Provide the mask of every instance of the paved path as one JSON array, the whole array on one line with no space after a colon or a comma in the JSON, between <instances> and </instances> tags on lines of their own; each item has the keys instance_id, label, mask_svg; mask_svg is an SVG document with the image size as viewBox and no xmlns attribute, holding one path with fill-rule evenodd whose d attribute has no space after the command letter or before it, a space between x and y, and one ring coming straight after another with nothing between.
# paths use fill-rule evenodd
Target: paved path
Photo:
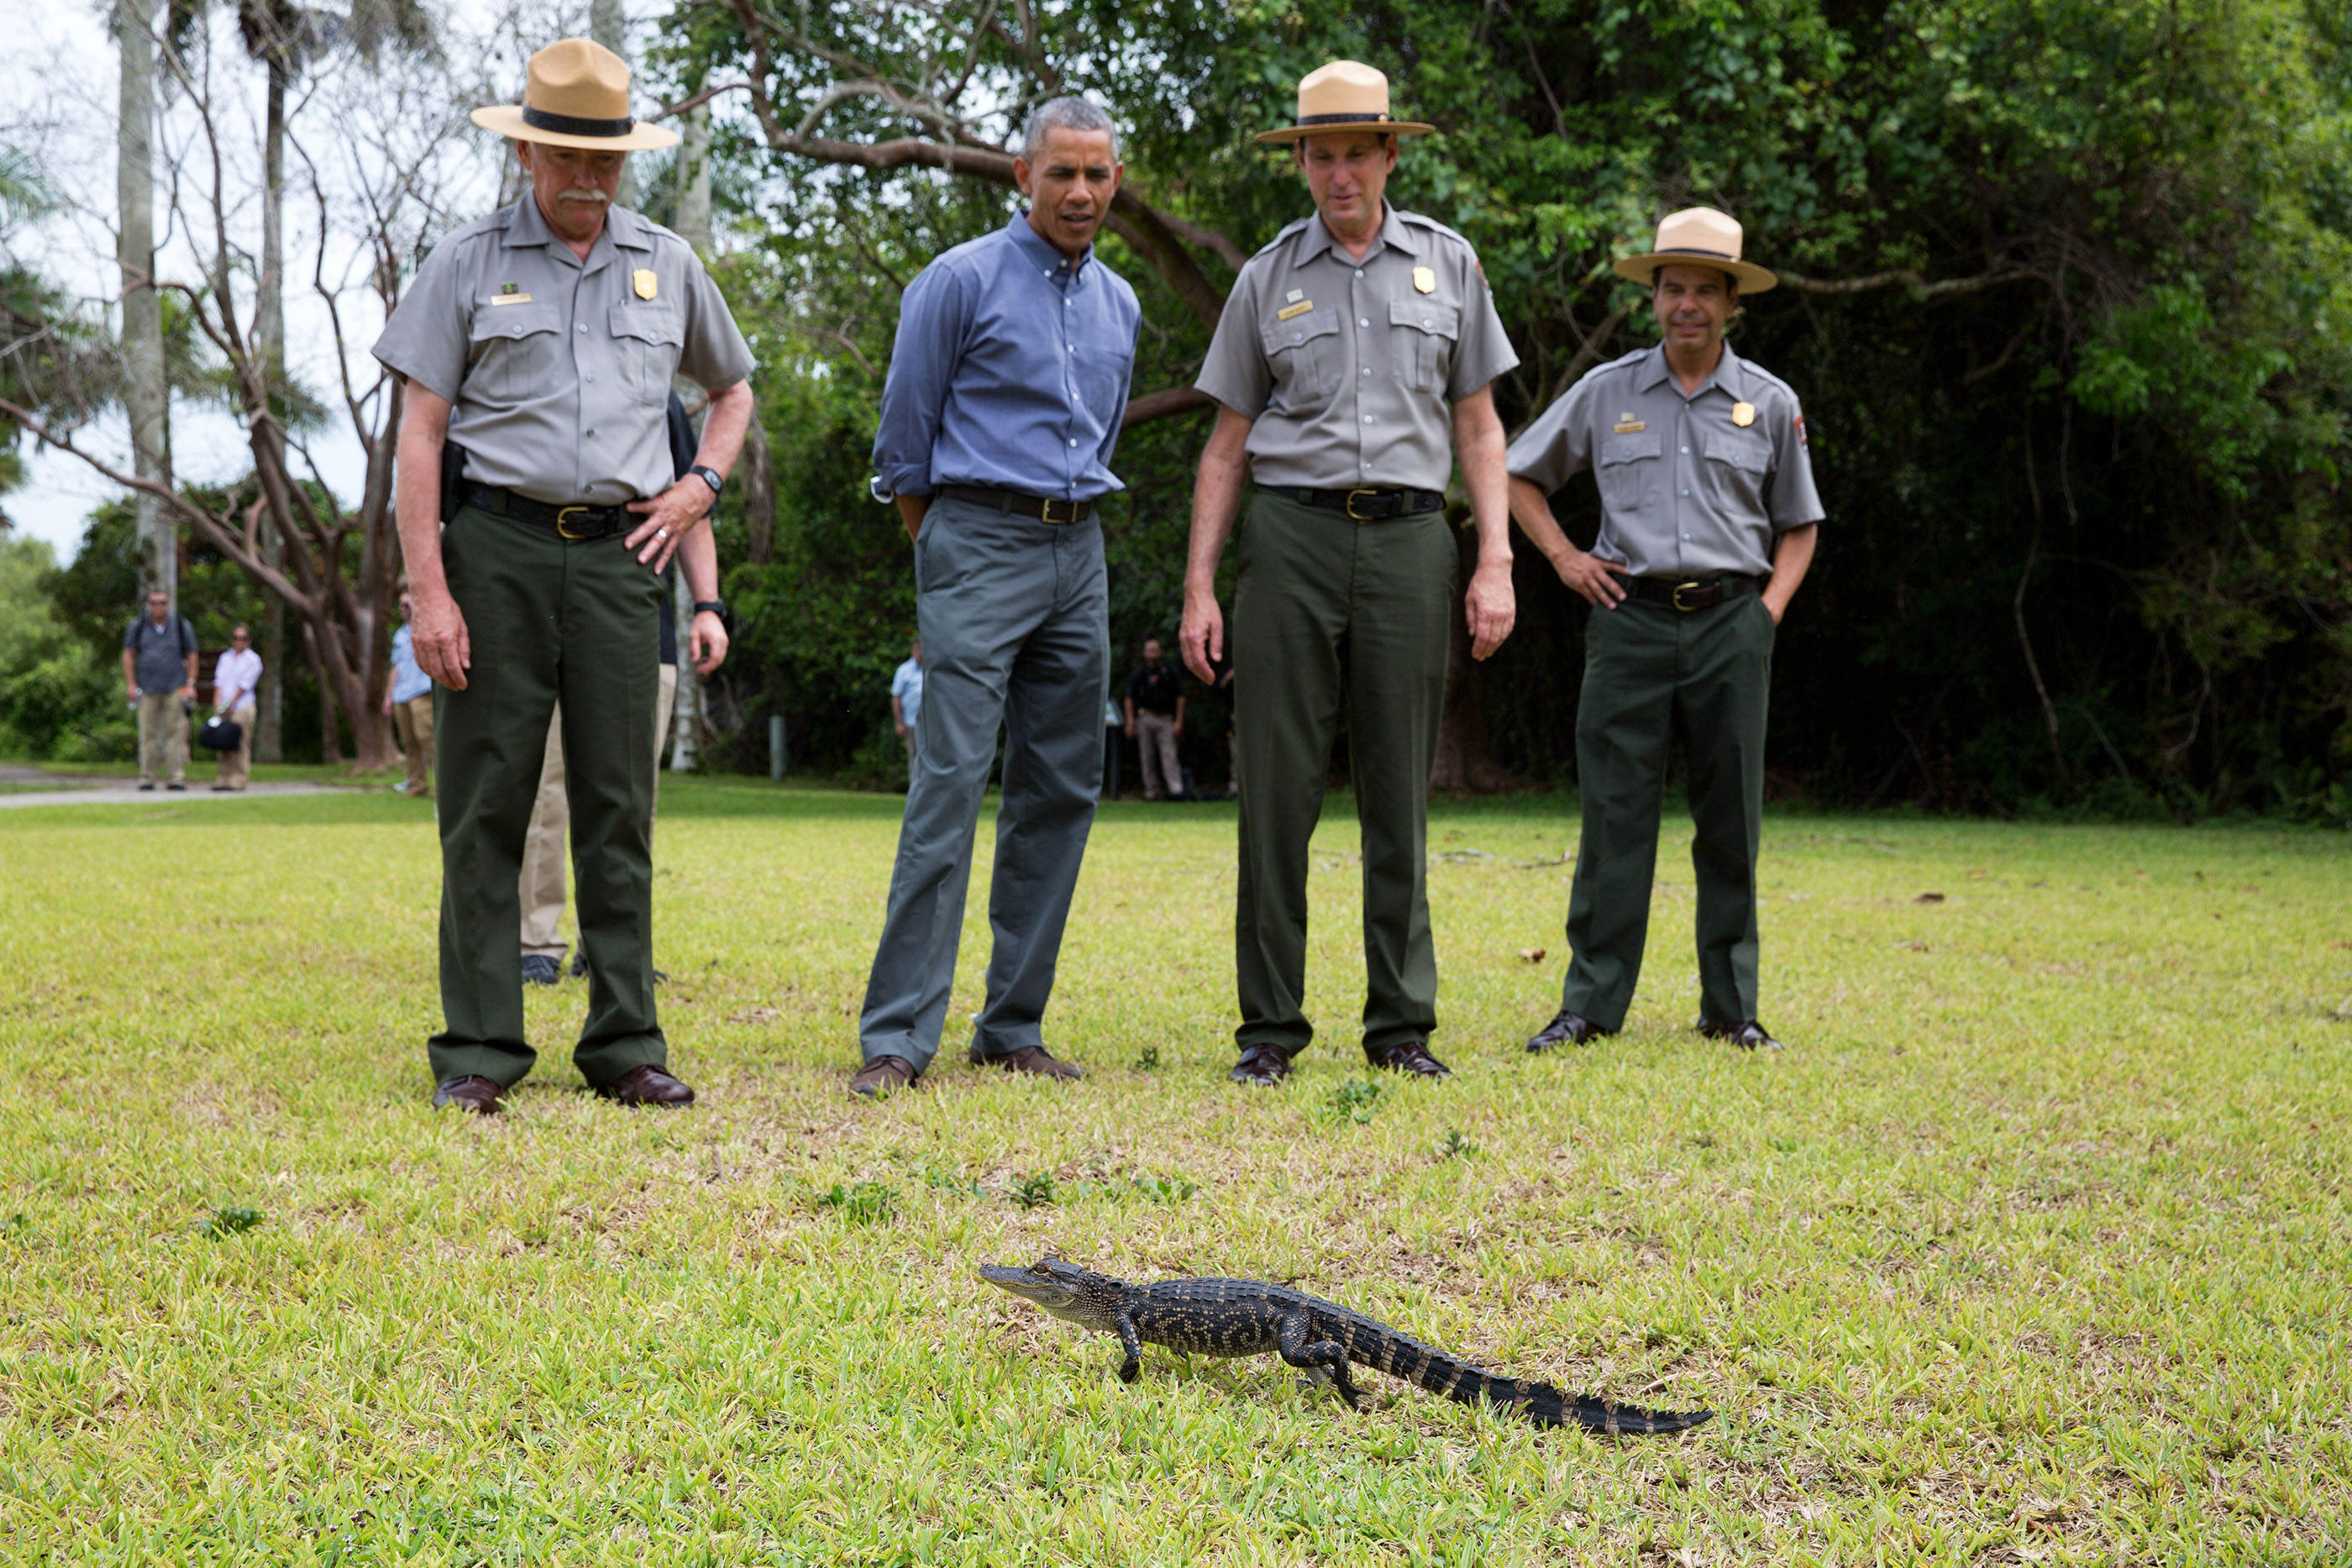
<instances>
[{"instance_id":1,"label":"paved path","mask_svg":"<svg viewBox=\"0 0 2352 1568\"><path fill-rule=\"evenodd\" d=\"M64 789L0 793L0 810L59 805L123 804L181 804L197 801L219 801L356 792L306 781L257 782L239 792L214 792L209 783L191 783L185 792L174 793L162 788L143 793L131 783L112 780Z\"/></svg>"}]
</instances>

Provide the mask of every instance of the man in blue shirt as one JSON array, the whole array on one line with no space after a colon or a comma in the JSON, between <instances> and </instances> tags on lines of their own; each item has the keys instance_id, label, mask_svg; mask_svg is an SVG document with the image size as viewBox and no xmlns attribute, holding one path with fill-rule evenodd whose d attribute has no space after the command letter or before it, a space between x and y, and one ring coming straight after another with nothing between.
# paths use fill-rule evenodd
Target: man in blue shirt
<instances>
[{"instance_id":1,"label":"man in blue shirt","mask_svg":"<svg viewBox=\"0 0 2352 1568\"><path fill-rule=\"evenodd\" d=\"M384 700L384 713L394 719L396 736L404 752L406 777L400 789L413 797L425 798L431 795L434 762L434 734L432 710L432 682L417 664L413 651L412 601L404 591L399 601L403 624L394 632L389 656L394 676Z\"/></svg>"},{"instance_id":2,"label":"man in blue shirt","mask_svg":"<svg viewBox=\"0 0 2352 1568\"><path fill-rule=\"evenodd\" d=\"M895 670L890 687L894 730L907 750L908 788L911 791L920 758L919 724L923 688L922 647L919 636L912 642L909 657Z\"/></svg>"},{"instance_id":3,"label":"man in blue shirt","mask_svg":"<svg viewBox=\"0 0 2352 1568\"><path fill-rule=\"evenodd\" d=\"M1096 502L1122 485L1108 468L1125 409L1139 311L1133 289L1093 256L1091 246L1122 174L1112 122L1091 102L1060 98L1032 114L1013 172L1028 205L998 231L952 249L929 266L906 290L874 451L876 496L895 502L913 542L926 690L914 729L919 760L909 790L885 921L858 1027L864 1063L850 1090L873 1097L915 1082L936 1055L953 979L977 820L1002 726L1005 746L991 912L995 946L969 1056L975 1064L1063 1079L1081 1075L1045 1050L1040 1028L1099 786L1108 659L1107 585Z\"/></svg>"}]
</instances>

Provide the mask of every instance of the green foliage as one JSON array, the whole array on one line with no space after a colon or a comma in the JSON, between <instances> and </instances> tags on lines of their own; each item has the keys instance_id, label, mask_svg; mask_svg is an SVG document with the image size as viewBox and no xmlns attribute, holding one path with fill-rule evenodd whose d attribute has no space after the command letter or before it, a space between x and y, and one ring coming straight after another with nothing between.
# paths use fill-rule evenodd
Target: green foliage
<instances>
[{"instance_id":1,"label":"green foliage","mask_svg":"<svg viewBox=\"0 0 2352 1568\"><path fill-rule=\"evenodd\" d=\"M223 1207L215 1209L199 1227L200 1233L207 1239L221 1239L245 1233L260 1226L266 1218L259 1210L247 1207Z\"/></svg>"},{"instance_id":2,"label":"green foliage","mask_svg":"<svg viewBox=\"0 0 2352 1568\"><path fill-rule=\"evenodd\" d=\"M1329 1108L1337 1119L1360 1125L1370 1124L1385 1087L1376 1081L1349 1079L1330 1092L1328 1098Z\"/></svg>"},{"instance_id":3,"label":"green foliage","mask_svg":"<svg viewBox=\"0 0 2352 1568\"><path fill-rule=\"evenodd\" d=\"M1038 1171L1018 1177L1008 1189L1007 1196L1017 1207L1028 1209L1049 1206L1056 1201L1056 1187L1054 1176L1049 1172Z\"/></svg>"},{"instance_id":4,"label":"green foliage","mask_svg":"<svg viewBox=\"0 0 2352 1568\"><path fill-rule=\"evenodd\" d=\"M887 1225L896 1216L898 1195L895 1189L879 1182L864 1181L850 1185L836 1183L816 1199L818 1207L835 1209L845 1222L856 1226Z\"/></svg>"},{"instance_id":5,"label":"green foliage","mask_svg":"<svg viewBox=\"0 0 2352 1568\"><path fill-rule=\"evenodd\" d=\"M1451 1129L1438 1145L1436 1152L1439 1160L1444 1161L1475 1155L1478 1151L1477 1145L1465 1137L1458 1129Z\"/></svg>"},{"instance_id":6,"label":"green foliage","mask_svg":"<svg viewBox=\"0 0 2352 1568\"><path fill-rule=\"evenodd\" d=\"M86 757L95 744L100 755L112 755L127 732L121 680L107 660L82 643L55 613L47 587L55 575L54 555L45 541L0 535L0 756L43 759L67 752Z\"/></svg>"}]
</instances>

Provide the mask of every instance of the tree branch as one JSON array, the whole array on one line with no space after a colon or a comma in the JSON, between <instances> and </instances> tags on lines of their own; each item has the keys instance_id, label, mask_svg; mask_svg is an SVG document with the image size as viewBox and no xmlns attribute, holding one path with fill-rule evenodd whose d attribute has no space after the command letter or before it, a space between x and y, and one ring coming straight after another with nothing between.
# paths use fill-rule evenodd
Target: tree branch
<instances>
[{"instance_id":1,"label":"tree branch","mask_svg":"<svg viewBox=\"0 0 2352 1568\"><path fill-rule=\"evenodd\" d=\"M1192 386L1177 386L1130 398L1126 406L1121 426L1123 430L1141 423L1213 405L1214 401L1210 395Z\"/></svg>"},{"instance_id":2,"label":"tree branch","mask_svg":"<svg viewBox=\"0 0 2352 1568\"><path fill-rule=\"evenodd\" d=\"M1903 287L1921 298L1977 292L2008 283L2039 277L2039 273L2024 268L2004 268L1969 277L1931 282L1914 269L1896 269L1849 279L1815 279L1783 271L1778 274L1780 283L1801 292L1828 296L1857 294L1887 287Z\"/></svg>"}]
</instances>

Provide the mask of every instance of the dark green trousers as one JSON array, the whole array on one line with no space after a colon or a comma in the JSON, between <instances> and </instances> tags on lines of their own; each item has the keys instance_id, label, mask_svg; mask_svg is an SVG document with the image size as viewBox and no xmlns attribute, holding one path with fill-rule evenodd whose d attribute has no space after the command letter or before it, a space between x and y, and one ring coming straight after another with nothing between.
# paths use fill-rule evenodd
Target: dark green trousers
<instances>
[{"instance_id":1,"label":"dark green trousers","mask_svg":"<svg viewBox=\"0 0 2352 1568\"><path fill-rule=\"evenodd\" d=\"M1563 1006L1608 1030L1622 1028L1635 990L1644 950L1669 747L1678 739L1685 754L1696 838L1696 942L1703 1018L1729 1025L1757 1019L1759 933L1755 894L1770 660L1776 628L1759 598L1750 595L1706 610L1683 613L1664 605L1630 601L1590 614L1576 735L1583 825L1566 927L1572 956L1563 988Z\"/></svg>"},{"instance_id":2,"label":"dark green trousers","mask_svg":"<svg viewBox=\"0 0 2352 1568\"><path fill-rule=\"evenodd\" d=\"M1236 951L1241 1049L1269 1043L1295 1057L1314 1035L1304 1011L1308 842L1318 821L1344 697L1362 844L1363 934L1368 976L1362 1039L1370 1051L1428 1038L1435 1026L1436 967L1426 899L1426 806L1449 651L1450 614L1456 571L1455 539L1440 512L1366 523L1259 490L1251 500L1241 535L1233 633L1236 745L1250 758L1239 782L1239 863Z\"/></svg>"},{"instance_id":3,"label":"dark green trousers","mask_svg":"<svg viewBox=\"0 0 2352 1568\"><path fill-rule=\"evenodd\" d=\"M428 1043L436 1081L476 1073L509 1086L529 1072L536 1055L525 1040L519 944L519 872L554 708L560 699L579 933L590 966L590 1003L573 1060L592 1085L607 1085L640 1064L667 1065L667 1047L656 1019L652 975L650 839L661 583L614 535L574 543L544 528L465 507L442 532L447 580L471 637L467 689L435 688L436 767L444 866L439 972L446 1028Z\"/></svg>"}]
</instances>

